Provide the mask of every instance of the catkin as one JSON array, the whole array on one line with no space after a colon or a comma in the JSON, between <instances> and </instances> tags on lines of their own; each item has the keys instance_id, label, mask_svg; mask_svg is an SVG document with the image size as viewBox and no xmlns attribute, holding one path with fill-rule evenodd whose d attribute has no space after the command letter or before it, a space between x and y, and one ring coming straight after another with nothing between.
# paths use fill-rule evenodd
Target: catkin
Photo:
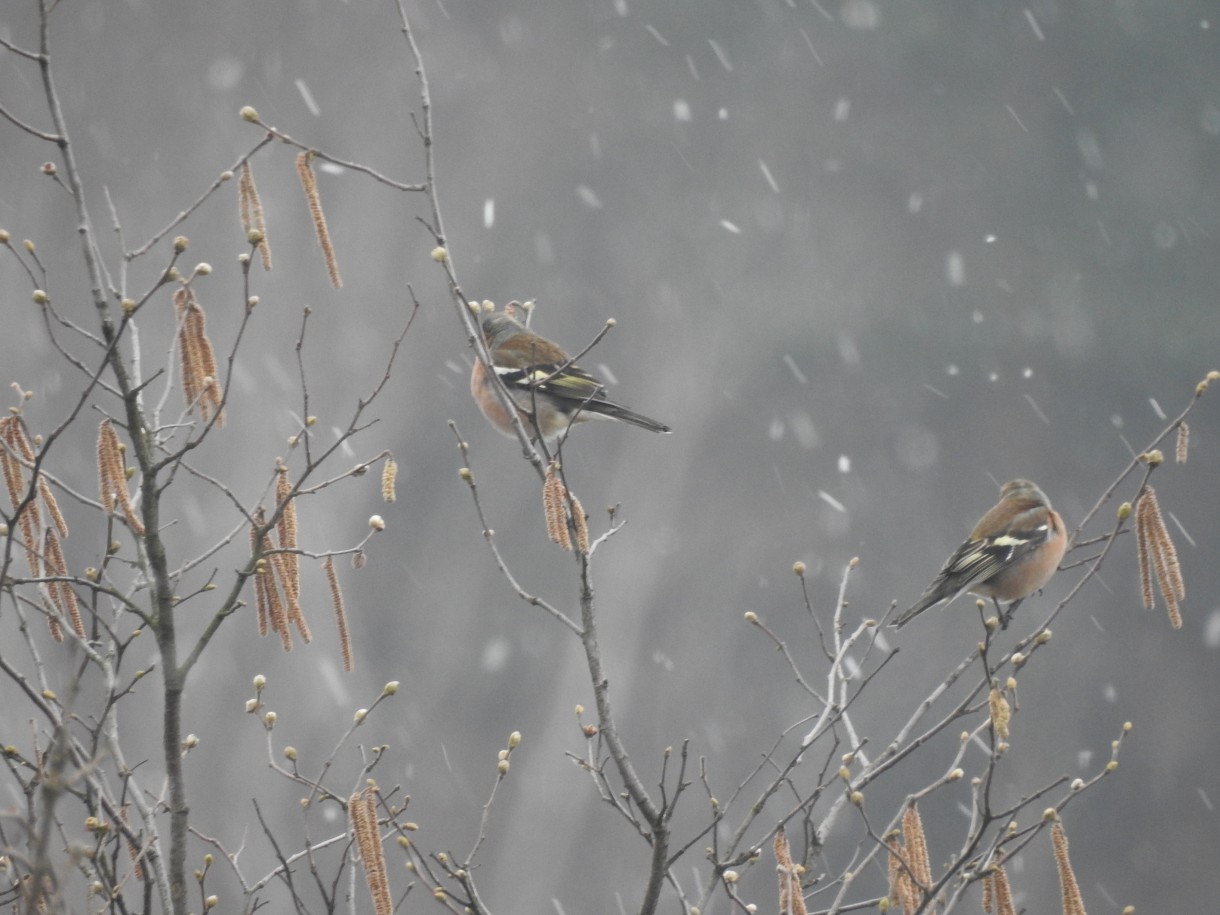
<instances>
[{"instance_id":1,"label":"catkin","mask_svg":"<svg viewBox=\"0 0 1220 915\"><path fill-rule=\"evenodd\" d=\"M320 200L315 176L311 165L312 153L302 152L296 159L297 172L305 194L319 243L322 250L328 273L333 286L338 289L343 287L333 246Z\"/></svg>"},{"instance_id":2,"label":"catkin","mask_svg":"<svg viewBox=\"0 0 1220 915\"><path fill-rule=\"evenodd\" d=\"M1057 822L1050 827L1055 860L1060 882L1063 915L1086 915L1080 890L1068 854L1068 841L1061 824Z\"/></svg>"},{"instance_id":3,"label":"catkin","mask_svg":"<svg viewBox=\"0 0 1220 915\"><path fill-rule=\"evenodd\" d=\"M389 456L384 463L383 468L381 482L381 489L383 500L388 504L393 504L396 500L396 490L395 486L398 472L398 465L393 456Z\"/></svg>"},{"instance_id":4,"label":"catkin","mask_svg":"<svg viewBox=\"0 0 1220 915\"><path fill-rule=\"evenodd\" d=\"M557 475L554 464L548 467L544 481L543 494L544 510L549 538L563 549L570 551L572 547L567 521L567 515L565 503L566 489L562 481Z\"/></svg>"},{"instance_id":5,"label":"catkin","mask_svg":"<svg viewBox=\"0 0 1220 915\"><path fill-rule=\"evenodd\" d=\"M366 875L366 882L373 901L375 915L392 915L393 909L392 899L390 895L383 850L380 839L374 790L370 788L352 795L348 800L349 821Z\"/></svg>"},{"instance_id":6,"label":"catkin","mask_svg":"<svg viewBox=\"0 0 1220 915\"><path fill-rule=\"evenodd\" d=\"M344 670L349 672L353 670L354 666L352 646L343 596L341 591L333 558L328 556L324 561L323 566L328 582L332 597L332 604L336 619Z\"/></svg>"},{"instance_id":7,"label":"catkin","mask_svg":"<svg viewBox=\"0 0 1220 915\"><path fill-rule=\"evenodd\" d=\"M792 860L789 843L782 828L777 831L773 846L777 864L776 868L779 882L779 915L807 915L800 875L804 869Z\"/></svg>"},{"instance_id":8,"label":"catkin","mask_svg":"<svg viewBox=\"0 0 1220 915\"><path fill-rule=\"evenodd\" d=\"M270 271L272 263L263 208L253 177L250 163L248 161L243 164L239 187L239 208L243 229L248 235L251 230L257 230L262 237L257 245L264 271Z\"/></svg>"}]
</instances>

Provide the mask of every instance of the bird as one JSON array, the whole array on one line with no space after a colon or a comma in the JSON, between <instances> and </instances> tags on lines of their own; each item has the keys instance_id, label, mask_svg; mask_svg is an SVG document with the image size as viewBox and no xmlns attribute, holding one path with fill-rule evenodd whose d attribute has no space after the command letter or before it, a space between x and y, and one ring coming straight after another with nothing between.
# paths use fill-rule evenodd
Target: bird
<instances>
[{"instance_id":1,"label":"bird","mask_svg":"<svg viewBox=\"0 0 1220 915\"><path fill-rule=\"evenodd\" d=\"M1020 603L1047 583L1056 570L1067 549L1067 537L1063 521L1039 487L1029 480L1015 479L1001 486L999 502L980 519L969 536L948 559L918 602L890 624L899 629L929 607L952 600L965 591L991 599L1000 612L999 601L1009 602L1007 611L999 614L1003 629Z\"/></svg>"},{"instance_id":2,"label":"bird","mask_svg":"<svg viewBox=\"0 0 1220 915\"><path fill-rule=\"evenodd\" d=\"M533 332L513 316L519 306L509 302L504 311L489 314L482 320L482 330L495 372L507 389L532 437L553 440L564 434L571 424L591 419L610 419L622 421L658 433L670 433L668 425L628 409L608 399L604 383L575 364L561 347ZM495 428L509 436L515 435L511 417L503 405L483 362L476 358L471 377L471 392L482 413Z\"/></svg>"}]
</instances>

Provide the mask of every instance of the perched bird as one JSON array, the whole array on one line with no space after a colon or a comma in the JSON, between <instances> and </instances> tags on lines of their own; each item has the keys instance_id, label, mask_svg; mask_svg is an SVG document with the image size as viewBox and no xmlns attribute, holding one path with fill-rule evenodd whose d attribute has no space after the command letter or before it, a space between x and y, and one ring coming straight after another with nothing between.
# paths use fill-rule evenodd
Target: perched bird
<instances>
[{"instance_id":1,"label":"perched bird","mask_svg":"<svg viewBox=\"0 0 1220 915\"><path fill-rule=\"evenodd\" d=\"M966 590L994 601L998 613L1000 601L1010 602L1006 613L999 614L1004 628L1021 601L1043 587L1057 569L1067 547L1067 536L1062 518L1052 507L1044 493L1032 481L1017 479L1002 485L1000 501L981 518L966 541L951 555L919 601L893 621L894 628L900 627L931 606L950 601Z\"/></svg>"},{"instance_id":2,"label":"perched bird","mask_svg":"<svg viewBox=\"0 0 1220 915\"><path fill-rule=\"evenodd\" d=\"M572 423L597 418L620 420L656 432L671 432L667 425L629 410L609 400L602 382L570 361L568 354L556 344L534 333L512 316L511 303L504 312L488 314L482 322L482 329L495 371L516 403L527 430L535 437L540 433L544 439L553 439L565 432ZM501 401L482 361L476 360L471 376L471 392L482 413L499 430L509 436L514 434L511 417Z\"/></svg>"}]
</instances>

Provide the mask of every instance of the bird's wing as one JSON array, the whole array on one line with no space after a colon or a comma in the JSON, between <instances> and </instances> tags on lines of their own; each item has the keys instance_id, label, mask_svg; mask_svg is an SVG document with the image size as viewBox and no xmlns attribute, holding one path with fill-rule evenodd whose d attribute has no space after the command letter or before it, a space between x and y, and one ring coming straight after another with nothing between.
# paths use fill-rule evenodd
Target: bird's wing
<instances>
[{"instance_id":1,"label":"bird's wing","mask_svg":"<svg viewBox=\"0 0 1220 915\"><path fill-rule=\"evenodd\" d=\"M518 368L497 367L497 373L507 386L521 390L542 393L563 399L581 402L605 397L604 386L594 377L576 365L541 363Z\"/></svg>"},{"instance_id":2,"label":"bird's wing","mask_svg":"<svg viewBox=\"0 0 1220 915\"><path fill-rule=\"evenodd\" d=\"M962 544L946 563L937 579L952 579L958 593L977 583L986 581L1034 550L1048 539L1051 532L1044 510L1036 513L1041 523L1030 526L1032 512L1025 512L1018 516L1006 531L993 536L969 540Z\"/></svg>"}]
</instances>

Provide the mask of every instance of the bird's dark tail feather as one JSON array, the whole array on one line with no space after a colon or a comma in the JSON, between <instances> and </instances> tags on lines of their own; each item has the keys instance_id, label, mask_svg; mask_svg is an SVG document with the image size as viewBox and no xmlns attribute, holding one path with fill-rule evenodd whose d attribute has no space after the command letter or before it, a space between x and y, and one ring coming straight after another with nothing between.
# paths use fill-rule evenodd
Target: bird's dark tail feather
<instances>
[{"instance_id":1,"label":"bird's dark tail feather","mask_svg":"<svg viewBox=\"0 0 1220 915\"><path fill-rule=\"evenodd\" d=\"M890 625L896 629L900 628L909 622L915 617L930 607L942 601L943 597L927 596L893 620Z\"/></svg>"},{"instance_id":2,"label":"bird's dark tail feather","mask_svg":"<svg viewBox=\"0 0 1220 915\"><path fill-rule=\"evenodd\" d=\"M598 414L611 418L621 420L651 431L661 433L671 433L670 427L660 422L629 410L617 404L611 402L595 400L589 400L582 409L590 413Z\"/></svg>"}]
</instances>

